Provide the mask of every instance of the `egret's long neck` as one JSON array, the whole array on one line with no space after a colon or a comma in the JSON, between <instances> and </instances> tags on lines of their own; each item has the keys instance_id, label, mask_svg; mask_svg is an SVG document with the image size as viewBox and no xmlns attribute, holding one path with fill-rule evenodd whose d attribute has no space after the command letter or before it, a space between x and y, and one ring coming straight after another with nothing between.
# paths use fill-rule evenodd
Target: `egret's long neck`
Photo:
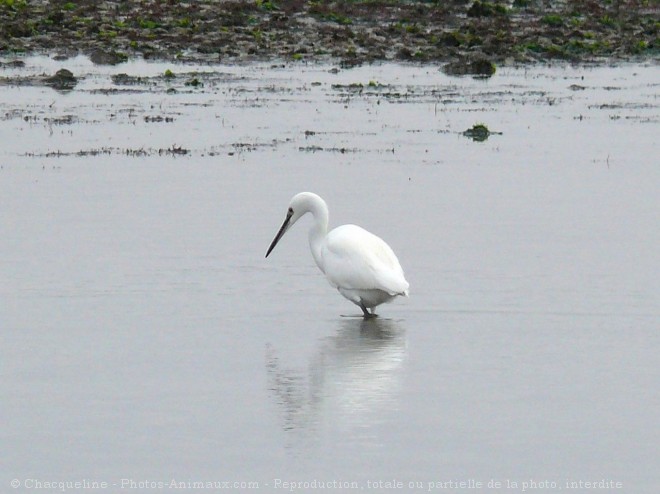
<instances>
[{"instance_id":1,"label":"egret's long neck","mask_svg":"<svg viewBox=\"0 0 660 494\"><path fill-rule=\"evenodd\" d=\"M319 202L316 202L310 212L311 212L314 218L314 222L309 232L309 241L311 252L318 267L325 273L324 265L321 254L322 245L328 232L329 214L327 206L323 200Z\"/></svg>"}]
</instances>

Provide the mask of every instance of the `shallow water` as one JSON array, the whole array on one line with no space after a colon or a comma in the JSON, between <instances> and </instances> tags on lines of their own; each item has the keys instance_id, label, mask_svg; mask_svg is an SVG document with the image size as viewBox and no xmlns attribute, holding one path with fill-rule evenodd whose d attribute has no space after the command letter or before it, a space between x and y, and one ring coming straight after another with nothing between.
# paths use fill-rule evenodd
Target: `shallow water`
<instances>
[{"instance_id":1,"label":"shallow water","mask_svg":"<svg viewBox=\"0 0 660 494\"><path fill-rule=\"evenodd\" d=\"M381 65L334 71L331 66L183 66L139 62L100 68L81 58L62 62L33 57L24 69L0 68L0 77L49 74L64 66L83 78L72 92L8 83L0 88L0 306L2 382L0 485L19 480L17 492L34 490L38 481L107 481L106 491L169 491L171 482L252 482L262 490L318 490L322 482L369 491L395 481L395 490L506 492L568 489L572 482L619 482L620 488L598 490L649 494L659 490L658 456L660 275L658 66L504 69L488 80L446 77L434 67ZM291 195L312 189L328 200L332 226L353 221L385 238L397 253L411 285L411 297L379 308L380 319L363 322L358 310L327 285L308 252L305 219L292 229L266 261L264 253L283 219ZM476 143L461 133L478 122L498 133ZM116 84L110 76L123 72L143 79Z\"/></svg>"}]
</instances>

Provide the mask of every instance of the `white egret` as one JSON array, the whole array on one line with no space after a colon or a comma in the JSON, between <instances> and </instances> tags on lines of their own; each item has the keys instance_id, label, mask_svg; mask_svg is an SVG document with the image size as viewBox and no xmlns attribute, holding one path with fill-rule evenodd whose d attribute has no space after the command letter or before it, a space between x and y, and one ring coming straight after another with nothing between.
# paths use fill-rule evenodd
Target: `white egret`
<instances>
[{"instance_id":1,"label":"white egret","mask_svg":"<svg viewBox=\"0 0 660 494\"><path fill-rule=\"evenodd\" d=\"M312 214L314 222L309 232L309 244L315 262L331 284L346 298L361 308L365 318L375 317L374 308L399 296L408 296L409 284L406 280L398 259L390 247L382 239L358 226L351 224L340 226L328 232L329 213L326 202L319 196L310 192L303 192L294 196L290 202L285 220L267 251L266 258L288 229L308 212Z\"/></svg>"}]
</instances>

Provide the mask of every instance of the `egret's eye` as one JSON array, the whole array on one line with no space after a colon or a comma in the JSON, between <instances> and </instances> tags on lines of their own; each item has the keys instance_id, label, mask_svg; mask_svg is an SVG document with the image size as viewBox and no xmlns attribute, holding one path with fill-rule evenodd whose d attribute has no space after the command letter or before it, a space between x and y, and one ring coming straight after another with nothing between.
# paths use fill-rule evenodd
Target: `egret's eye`
<instances>
[{"instance_id":1,"label":"egret's eye","mask_svg":"<svg viewBox=\"0 0 660 494\"><path fill-rule=\"evenodd\" d=\"M291 214L293 213L293 210L290 206L288 209L288 213Z\"/></svg>"}]
</instances>

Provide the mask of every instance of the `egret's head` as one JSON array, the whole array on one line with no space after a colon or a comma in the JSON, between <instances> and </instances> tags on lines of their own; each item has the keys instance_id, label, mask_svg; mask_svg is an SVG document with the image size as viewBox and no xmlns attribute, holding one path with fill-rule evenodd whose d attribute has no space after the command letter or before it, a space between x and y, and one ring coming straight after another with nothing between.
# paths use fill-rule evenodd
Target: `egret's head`
<instances>
[{"instance_id":1,"label":"egret's head","mask_svg":"<svg viewBox=\"0 0 660 494\"><path fill-rule=\"evenodd\" d=\"M315 194L303 192L305 193L300 193L293 197L289 205L285 219L282 225L267 251L266 256L267 258L268 256L289 228L294 224L305 214L310 211L310 202L314 199L310 196L315 196Z\"/></svg>"}]
</instances>

